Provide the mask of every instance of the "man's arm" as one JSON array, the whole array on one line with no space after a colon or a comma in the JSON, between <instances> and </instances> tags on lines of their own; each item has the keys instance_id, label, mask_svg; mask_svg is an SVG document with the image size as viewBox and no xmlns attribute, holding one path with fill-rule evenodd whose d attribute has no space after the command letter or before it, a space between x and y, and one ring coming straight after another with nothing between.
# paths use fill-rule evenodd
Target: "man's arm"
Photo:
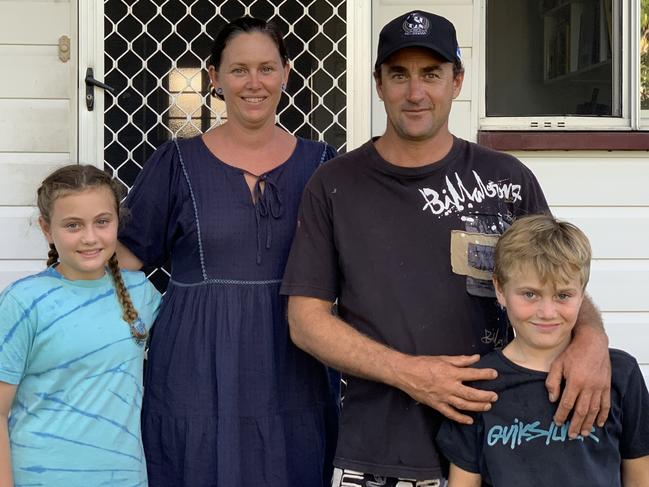
<instances>
[{"instance_id":1,"label":"man's arm","mask_svg":"<svg viewBox=\"0 0 649 487\"><path fill-rule=\"evenodd\" d=\"M573 438L579 434L588 436L596 419L599 427L604 425L610 409L611 370L607 336L604 330L601 315L588 296L584 297L570 345L553 363L546 381L550 401L555 402L559 397L562 378L566 378L566 385L553 420L559 425L563 424L572 410L572 416L568 435Z\"/></svg>"},{"instance_id":2,"label":"man's arm","mask_svg":"<svg viewBox=\"0 0 649 487\"><path fill-rule=\"evenodd\" d=\"M649 455L634 459L622 459L622 483L624 487L649 487Z\"/></svg>"},{"instance_id":3,"label":"man's arm","mask_svg":"<svg viewBox=\"0 0 649 487\"><path fill-rule=\"evenodd\" d=\"M342 320L331 314L332 302L308 297L290 296L288 306L288 315L291 338L297 346L326 364L347 374L387 384L401 390L417 401L435 409L450 419L470 425L473 419L457 410L485 412L497 398L496 393L467 387L462 382L494 379L497 374L493 369L476 369L468 367L479 360L479 356L411 356L392 349L362 334Z\"/></svg>"}]
</instances>

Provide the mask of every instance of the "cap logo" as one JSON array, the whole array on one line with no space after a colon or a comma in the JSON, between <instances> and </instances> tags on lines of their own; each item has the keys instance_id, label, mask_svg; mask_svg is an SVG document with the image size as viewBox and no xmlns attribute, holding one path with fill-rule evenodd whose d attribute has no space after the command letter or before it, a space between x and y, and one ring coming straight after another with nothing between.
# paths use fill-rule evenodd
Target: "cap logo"
<instances>
[{"instance_id":1,"label":"cap logo","mask_svg":"<svg viewBox=\"0 0 649 487\"><path fill-rule=\"evenodd\" d=\"M422 14L417 12L413 12L407 16L402 25L405 35L427 35L430 24L429 20Z\"/></svg>"}]
</instances>

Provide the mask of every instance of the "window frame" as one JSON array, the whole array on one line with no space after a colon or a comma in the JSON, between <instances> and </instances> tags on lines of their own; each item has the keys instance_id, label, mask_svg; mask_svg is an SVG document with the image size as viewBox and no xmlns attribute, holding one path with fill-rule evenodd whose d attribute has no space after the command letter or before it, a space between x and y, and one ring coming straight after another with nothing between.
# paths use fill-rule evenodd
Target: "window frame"
<instances>
[{"instance_id":1,"label":"window frame","mask_svg":"<svg viewBox=\"0 0 649 487\"><path fill-rule=\"evenodd\" d=\"M649 131L649 110L640 110L640 0L612 0L613 14L617 17L616 12L620 12L621 19L615 18L613 24L616 29L621 28L621 36L613 36L614 40L620 38L621 45L617 49L621 51L618 61L621 65L621 99L622 117L541 116L517 117L487 117L486 112L486 56L487 0L480 0L480 20L482 28L480 38L480 53L486 53L480 56L480 76L478 126L478 140L493 140L483 134L494 131L527 133L540 132L545 133L553 131L562 133L569 132L624 132ZM516 138L509 137L513 142ZM566 148L571 148L568 143Z\"/></svg>"}]
</instances>

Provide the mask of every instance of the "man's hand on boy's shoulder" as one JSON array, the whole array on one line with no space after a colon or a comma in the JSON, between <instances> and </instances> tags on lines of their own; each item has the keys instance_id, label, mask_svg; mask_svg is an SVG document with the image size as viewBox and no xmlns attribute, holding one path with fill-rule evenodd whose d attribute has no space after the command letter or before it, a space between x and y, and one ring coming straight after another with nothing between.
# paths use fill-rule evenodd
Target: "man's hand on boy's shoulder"
<instances>
[{"instance_id":1,"label":"man's hand on boy's shoulder","mask_svg":"<svg viewBox=\"0 0 649 487\"><path fill-rule=\"evenodd\" d=\"M604 425L610 409L611 369L608 347L608 339L602 328L585 326L575 329L572 341L569 346L553 363L546 381L550 401L557 401L561 392L561 380L565 378L566 384L553 420L559 425L563 424L572 412L569 430L569 436L573 438L580 434L586 436L590 435L595 421L600 428Z\"/></svg>"}]
</instances>

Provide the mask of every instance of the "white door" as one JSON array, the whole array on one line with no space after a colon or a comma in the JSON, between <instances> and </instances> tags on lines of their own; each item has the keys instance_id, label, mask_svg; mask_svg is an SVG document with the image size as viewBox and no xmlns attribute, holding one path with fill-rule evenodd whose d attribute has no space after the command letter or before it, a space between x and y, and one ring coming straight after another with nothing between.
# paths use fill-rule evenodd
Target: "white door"
<instances>
[{"instance_id":1,"label":"white door","mask_svg":"<svg viewBox=\"0 0 649 487\"><path fill-rule=\"evenodd\" d=\"M0 289L19 277L42 269L47 255L47 246L38 229L35 206L35 192L42 179L55 168L77 159L76 23L76 4L69 1L20 0L16 1L0 1L0 64L3 74L0 78L0 225L3 234L0 240Z\"/></svg>"}]
</instances>

